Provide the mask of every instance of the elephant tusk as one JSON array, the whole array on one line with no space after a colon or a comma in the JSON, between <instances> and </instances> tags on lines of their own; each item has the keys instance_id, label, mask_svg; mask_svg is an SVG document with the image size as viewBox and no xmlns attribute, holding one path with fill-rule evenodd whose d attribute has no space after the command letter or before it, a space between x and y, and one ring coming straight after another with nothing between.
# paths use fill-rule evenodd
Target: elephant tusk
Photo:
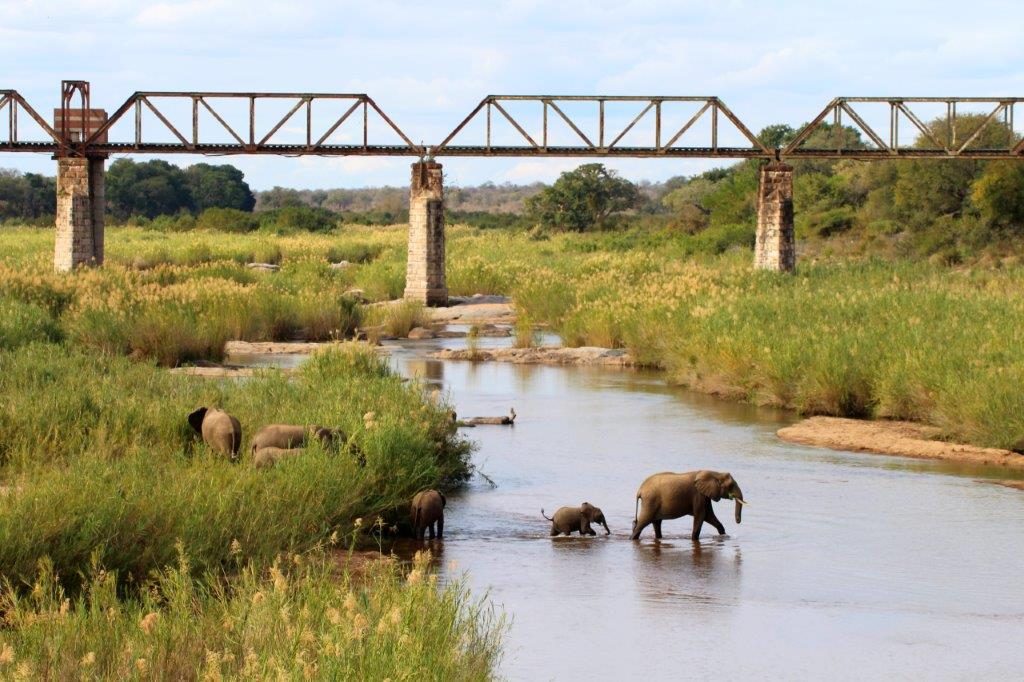
<instances>
[{"instance_id":1,"label":"elephant tusk","mask_svg":"<svg viewBox=\"0 0 1024 682\"><path fill-rule=\"evenodd\" d=\"M749 503L743 499L739 498L733 498L736 502L742 505L747 506Z\"/></svg>"}]
</instances>

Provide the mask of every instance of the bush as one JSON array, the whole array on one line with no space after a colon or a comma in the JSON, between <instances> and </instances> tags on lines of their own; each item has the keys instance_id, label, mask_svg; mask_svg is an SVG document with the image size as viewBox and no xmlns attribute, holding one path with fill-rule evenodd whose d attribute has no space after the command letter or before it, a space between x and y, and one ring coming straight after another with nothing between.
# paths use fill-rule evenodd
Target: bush
<instances>
[{"instance_id":1,"label":"bush","mask_svg":"<svg viewBox=\"0 0 1024 682\"><path fill-rule=\"evenodd\" d=\"M338 215L326 209L295 205L258 213L261 226L280 233L286 233L296 231L324 232L335 228L339 222Z\"/></svg>"},{"instance_id":2,"label":"bush","mask_svg":"<svg viewBox=\"0 0 1024 682\"><path fill-rule=\"evenodd\" d=\"M853 207L844 206L831 209L818 214L814 214L808 217L808 227L811 234L821 237L828 237L848 230L853 226L855 213Z\"/></svg>"},{"instance_id":3,"label":"bush","mask_svg":"<svg viewBox=\"0 0 1024 682\"><path fill-rule=\"evenodd\" d=\"M214 208L206 208L196 219L196 228L223 232L240 233L250 232L259 228L261 222L254 214L236 209L230 208Z\"/></svg>"}]
</instances>

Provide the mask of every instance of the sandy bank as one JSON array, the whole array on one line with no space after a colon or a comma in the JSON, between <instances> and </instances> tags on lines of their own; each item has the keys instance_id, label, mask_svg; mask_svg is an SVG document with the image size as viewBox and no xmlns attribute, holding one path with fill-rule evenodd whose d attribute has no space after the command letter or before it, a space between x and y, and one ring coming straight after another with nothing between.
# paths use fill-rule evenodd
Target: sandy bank
<instances>
[{"instance_id":1,"label":"sandy bank","mask_svg":"<svg viewBox=\"0 0 1024 682\"><path fill-rule=\"evenodd\" d=\"M515 320L515 314L511 300L507 297L499 296L482 296L478 295L471 297L450 297L448 307L428 308L426 312L430 321L435 324L513 324Z\"/></svg>"},{"instance_id":2,"label":"sandy bank","mask_svg":"<svg viewBox=\"0 0 1024 682\"><path fill-rule=\"evenodd\" d=\"M533 348L514 348L478 349L474 352L468 349L445 349L430 354L433 358L449 360L464 360L508 362L518 364L542 364L559 365L632 367L634 363L633 359L625 350L594 347L567 348L551 346Z\"/></svg>"},{"instance_id":3,"label":"sandy bank","mask_svg":"<svg viewBox=\"0 0 1024 682\"><path fill-rule=\"evenodd\" d=\"M952 443L936 440L939 430L933 427L908 422L890 421L869 421L819 416L807 419L797 424L780 429L776 434L783 440L795 443L841 450L941 460L1024 469L1024 456L1007 450Z\"/></svg>"},{"instance_id":4,"label":"sandy bank","mask_svg":"<svg viewBox=\"0 0 1024 682\"><path fill-rule=\"evenodd\" d=\"M247 367L228 365L223 366L185 366L168 369L169 373L202 377L207 378L238 378L255 376L260 372L265 372L269 370L278 371L285 373L290 373L295 370L291 368Z\"/></svg>"}]
</instances>

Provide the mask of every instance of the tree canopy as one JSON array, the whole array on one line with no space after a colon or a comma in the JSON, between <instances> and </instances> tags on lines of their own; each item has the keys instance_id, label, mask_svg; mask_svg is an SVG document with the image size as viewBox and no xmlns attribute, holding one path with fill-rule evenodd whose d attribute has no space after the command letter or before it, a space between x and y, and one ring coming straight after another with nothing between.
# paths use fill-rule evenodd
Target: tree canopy
<instances>
[{"instance_id":1,"label":"tree canopy","mask_svg":"<svg viewBox=\"0 0 1024 682\"><path fill-rule=\"evenodd\" d=\"M251 211L255 204L255 199L241 171L229 165L196 164L184 170L163 160L154 160L138 163L128 159L119 159L109 166L106 178L106 194L108 209L113 216L120 219L136 216L154 217L185 212L195 213L213 207Z\"/></svg>"},{"instance_id":2,"label":"tree canopy","mask_svg":"<svg viewBox=\"0 0 1024 682\"><path fill-rule=\"evenodd\" d=\"M543 226L554 229L581 232L593 228L604 227L609 217L616 213L638 207L642 199L640 192L636 185L618 176L616 172L605 168L602 163L584 164L573 171L563 173L553 185L526 200L526 212Z\"/></svg>"}]
</instances>

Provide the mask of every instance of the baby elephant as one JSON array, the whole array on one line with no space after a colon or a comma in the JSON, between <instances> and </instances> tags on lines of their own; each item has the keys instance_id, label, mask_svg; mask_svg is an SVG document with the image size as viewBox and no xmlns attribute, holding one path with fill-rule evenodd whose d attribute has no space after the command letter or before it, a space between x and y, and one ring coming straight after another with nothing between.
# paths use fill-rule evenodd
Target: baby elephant
<instances>
[{"instance_id":1,"label":"baby elephant","mask_svg":"<svg viewBox=\"0 0 1024 682\"><path fill-rule=\"evenodd\" d=\"M413 498L411 506L411 518L415 537L420 541L424 540L425 533L429 528L429 537L432 541L435 537L435 523L437 539L443 539L444 511L446 504L446 499L443 494L435 490L427 490L417 493Z\"/></svg>"},{"instance_id":2,"label":"baby elephant","mask_svg":"<svg viewBox=\"0 0 1024 682\"><path fill-rule=\"evenodd\" d=\"M251 449L254 456L258 450L269 447L284 449L300 448L304 447L314 438L319 439L325 448L345 441L345 436L340 430L314 425L310 426L282 424L272 424L260 428L253 438Z\"/></svg>"},{"instance_id":3,"label":"baby elephant","mask_svg":"<svg viewBox=\"0 0 1024 682\"><path fill-rule=\"evenodd\" d=\"M293 448L287 449L270 446L258 449L254 454L253 463L256 468L270 468L282 460L299 455L304 451L302 448Z\"/></svg>"},{"instance_id":4,"label":"baby elephant","mask_svg":"<svg viewBox=\"0 0 1024 682\"><path fill-rule=\"evenodd\" d=\"M556 536L560 534L569 535L577 530L581 535L597 535L591 525L596 523L602 525L606 529L606 534L611 534L601 509L585 501L578 508L564 507L557 510L552 518L547 517L542 508L541 513L544 518L552 522L550 536Z\"/></svg>"},{"instance_id":5,"label":"baby elephant","mask_svg":"<svg viewBox=\"0 0 1024 682\"><path fill-rule=\"evenodd\" d=\"M234 417L221 409L201 407L188 415L188 422L197 433L201 434L204 441L214 452L227 456L233 461L237 460L242 438L242 431L239 421Z\"/></svg>"}]
</instances>

